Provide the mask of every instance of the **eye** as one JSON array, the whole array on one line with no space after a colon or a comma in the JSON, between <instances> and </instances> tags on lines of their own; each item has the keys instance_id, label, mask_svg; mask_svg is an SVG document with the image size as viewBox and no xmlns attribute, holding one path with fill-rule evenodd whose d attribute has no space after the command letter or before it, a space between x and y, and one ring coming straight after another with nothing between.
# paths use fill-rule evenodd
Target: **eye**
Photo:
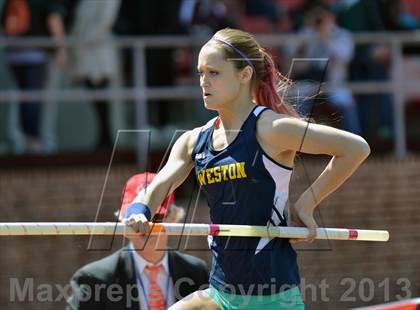
<instances>
[{"instance_id":1,"label":"eye","mask_svg":"<svg viewBox=\"0 0 420 310\"><path fill-rule=\"evenodd\" d=\"M197 71L197 75L201 77L203 74L203 72L201 71Z\"/></svg>"},{"instance_id":2,"label":"eye","mask_svg":"<svg viewBox=\"0 0 420 310\"><path fill-rule=\"evenodd\" d=\"M210 74L213 76L217 75L219 73L216 71L212 71L214 70L210 71Z\"/></svg>"}]
</instances>

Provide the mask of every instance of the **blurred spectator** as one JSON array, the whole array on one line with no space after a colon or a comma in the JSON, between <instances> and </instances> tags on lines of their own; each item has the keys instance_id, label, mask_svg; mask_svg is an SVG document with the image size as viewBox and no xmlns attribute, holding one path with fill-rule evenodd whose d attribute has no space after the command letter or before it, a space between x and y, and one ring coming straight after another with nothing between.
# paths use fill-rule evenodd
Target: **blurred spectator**
<instances>
[{"instance_id":1,"label":"blurred spectator","mask_svg":"<svg viewBox=\"0 0 420 310\"><path fill-rule=\"evenodd\" d=\"M91 90L102 90L108 88L112 82L118 79L119 68L117 51L112 41L112 29L118 13L120 4L120 0L95 1L87 0L79 0L75 13L74 25L69 35L87 44L84 46L78 46L72 50L72 70L76 81L80 82L86 87ZM111 131L109 112L110 109L108 100L101 99L93 100L95 109L98 117L99 129L98 149L111 149L113 142Z\"/></svg>"},{"instance_id":2,"label":"blurred spectator","mask_svg":"<svg viewBox=\"0 0 420 310\"><path fill-rule=\"evenodd\" d=\"M369 140L378 139L384 141L389 141L392 137L393 126L392 111L392 99L390 94L375 94L373 95L361 95L357 96L358 108L362 127L363 135ZM353 81L385 81L389 79L390 69L390 50L389 46L378 44L364 44L356 46L355 55L350 65L350 79ZM343 27L353 32L366 32L385 31L384 19L379 10L379 0L364 1L356 0L351 1L345 0L341 0L335 7L338 17L339 24Z\"/></svg>"},{"instance_id":3,"label":"blurred spectator","mask_svg":"<svg viewBox=\"0 0 420 310\"><path fill-rule=\"evenodd\" d=\"M292 32L296 32L304 26L305 13L309 10L309 6L311 6L312 5L310 1L304 0L283 0L288 9L288 13L290 17L292 26L291 25Z\"/></svg>"},{"instance_id":4,"label":"blurred spectator","mask_svg":"<svg viewBox=\"0 0 420 310\"><path fill-rule=\"evenodd\" d=\"M264 17L274 24L279 22L281 14L282 14L281 10L281 6L279 5L278 1L272 0L246 0L246 10L245 14L251 16L260 16Z\"/></svg>"},{"instance_id":5,"label":"blurred spectator","mask_svg":"<svg viewBox=\"0 0 420 310\"><path fill-rule=\"evenodd\" d=\"M7 101L7 105L0 106L2 108L7 111L7 115L3 116L2 122L4 120L5 132L6 133L3 137L5 141L1 141L1 137L0 140L1 150L4 151L8 149L10 143L12 148L12 152L18 154L23 153L25 147L25 143L23 135L19 127L20 122L18 114L19 112L19 103L17 99L13 98ZM5 47L0 48L0 87L1 91L15 89L16 87L14 82L10 78L11 75L10 68L5 61ZM0 16L2 16L4 7L5 0L0 0ZM3 39L4 37L1 28L0 34L0 38Z\"/></svg>"},{"instance_id":6,"label":"blurred spectator","mask_svg":"<svg viewBox=\"0 0 420 310\"><path fill-rule=\"evenodd\" d=\"M409 13L406 8L405 3L400 0L379 0L379 8L382 17L383 15L385 29L393 31L404 30L412 30L420 28L420 21L411 15Z\"/></svg>"},{"instance_id":7,"label":"blurred spectator","mask_svg":"<svg viewBox=\"0 0 420 310\"><path fill-rule=\"evenodd\" d=\"M132 35L179 35L185 33L185 29L182 26L179 20L179 13L181 0L173 0L169 1L157 0L152 1L146 0L138 0L136 1L122 1L120 10L115 28L116 33L121 36ZM174 85L176 78L175 48L171 47L159 48L149 48L146 49L146 64L147 62L146 74L147 86L169 86ZM170 120L170 115L176 115L178 111L176 107L166 100L156 100L150 101L149 108L149 118L152 124L160 126L167 125ZM124 72L128 82L132 84L133 70L133 55L131 50L124 50Z\"/></svg>"},{"instance_id":8,"label":"blurred spectator","mask_svg":"<svg viewBox=\"0 0 420 310\"><path fill-rule=\"evenodd\" d=\"M223 28L228 27L236 28L238 24L241 14L241 6L237 0L183 0L180 7L179 18L182 24L190 34L207 36L212 34L216 31Z\"/></svg>"},{"instance_id":9,"label":"blurred spectator","mask_svg":"<svg viewBox=\"0 0 420 310\"><path fill-rule=\"evenodd\" d=\"M287 6L283 5L281 1L271 0L245 0L245 13L241 21L240 29L256 34L263 33L261 34L266 34L282 32L289 32L291 28L291 21L289 17Z\"/></svg>"},{"instance_id":10,"label":"blurred spectator","mask_svg":"<svg viewBox=\"0 0 420 310\"><path fill-rule=\"evenodd\" d=\"M180 299L197 290L208 286L208 275L207 264L202 260L174 249L168 249L168 235L162 234L160 235L126 235L130 242L129 245L102 259L91 263L83 267L74 274L70 282L72 294L67 301L67 310L140 309L166 309ZM124 190L123 204L119 213L122 219L128 208L138 192L142 190L151 182L156 174L147 172L132 177L127 183ZM185 214L184 209L175 205L174 193L170 193L159 209L161 211L158 222L162 221L171 223L182 222ZM153 277L152 271L159 267ZM158 218L158 212L153 218ZM101 287L100 291L96 291L98 287Z\"/></svg>"},{"instance_id":11,"label":"blurred spectator","mask_svg":"<svg viewBox=\"0 0 420 310\"><path fill-rule=\"evenodd\" d=\"M345 85L347 78L348 66L354 51L354 43L349 32L337 26L334 13L326 5L318 4L307 11L304 25L298 32L305 38L301 46L292 47L290 52L293 57L308 59L299 64L295 62L292 71L292 78L298 81L297 88L301 95L309 99L298 101L298 109L300 113L308 117L311 113L314 103L314 98L319 87L319 83L310 82L313 81L323 83L324 78L332 88L327 93L327 99L330 104L340 111L343 117L343 129L357 134L361 133L356 105L350 90Z\"/></svg>"},{"instance_id":12,"label":"blurred spectator","mask_svg":"<svg viewBox=\"0 0 420 310\"><path fill-rule=\"evenodd\" d=\"M43 90L47 77L47 67L51 53L53 51L55 60L60 65L64 65L67 57L66 50L62 43L64 38L64 27L63 20L66 15L66 5L65 0L6 0L2 9L1 23L3 34L7 37L15 37L19 38L52 36L58 45L58 48L50 49L33 47L17 48L7 48L6 53L6 61L10 68L13 77L17 85L20 90ZM11 113L10 115L19 115L19 124L22 129L24 136L24 143L15 140L19 136L12 133L15 130L10 130L12 140L16 153L22 153L26 151L40 153L46 151L45 141L41 140L41 122L42 108L40 100L33 100L20 103L18 107L20 113ZM16 123L11 120L11 124Z\"/></svg>"}]
</instances>

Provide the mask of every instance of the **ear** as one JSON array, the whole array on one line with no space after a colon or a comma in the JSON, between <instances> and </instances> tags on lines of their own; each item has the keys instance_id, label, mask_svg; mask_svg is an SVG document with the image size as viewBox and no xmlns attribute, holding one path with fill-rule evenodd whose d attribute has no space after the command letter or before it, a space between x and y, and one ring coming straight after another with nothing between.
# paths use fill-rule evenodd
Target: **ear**
<instances>
[{"instance_id":1,"label":"ear","mask_svg":"<svg viewBox=\"0 0 420 310\"><path fill-rule=\"evenodd\" d=\"M249 65L242 69L242 71L240 73L240 79L242 83L246 83L248 82L252 79L253 73L253 69Z\"/></svg>"}]
</instances>

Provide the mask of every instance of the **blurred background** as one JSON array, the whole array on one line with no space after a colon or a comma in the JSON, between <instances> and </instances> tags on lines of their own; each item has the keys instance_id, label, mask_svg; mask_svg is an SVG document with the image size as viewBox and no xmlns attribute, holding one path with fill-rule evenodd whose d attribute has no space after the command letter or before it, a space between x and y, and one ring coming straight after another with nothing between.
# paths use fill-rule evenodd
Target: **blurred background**
<instances>
[{"instance_id":1,"label":"blurred background","mask_svg":"<svg viewBox=\"0 0 420 310\"><path fill-rule=\"evenodd\" d=\"M363 166L335 193L321 204L317 215L319 226L388 229L392 238L385 244L350 242L322 242L298 248L302 277L309 286L306 296L307 309L345 309L420 296L420 102L420 0L132 0L0 0L0 192L1 222L46 221L114 221L124 183L129 176L146 170L157 171L166 160L168 150L181 132L201 125L215 115L203 107L196 69L198 50L216 31L225 27L239 28L255 34L260 44L271 51L281 72L295 82L283 95L303 115L316 122L344 129L361 135L370 143L372 154ZM1 237L0 308L5 309L64 309L65 301L56 289L53 294L57 301L36 298L17 301L11 298L11 279L32 279L35 285L48 284L66 285L73 272L86 263L107 255L122 245L122 240L101 240L99 248L88 248L89 237ZM316 178L329 158L299 155L291 186L291 203ZM208 222L207 207L201 197L197 197L197 184L191 175L177 192L177 203L185 207L191 222ZM173 240L173 245L210 261L205 238L186 240ZM324 280L330 285L327 290L328 300L322 299L318 285Z\"/></svg>"}]
</instances>

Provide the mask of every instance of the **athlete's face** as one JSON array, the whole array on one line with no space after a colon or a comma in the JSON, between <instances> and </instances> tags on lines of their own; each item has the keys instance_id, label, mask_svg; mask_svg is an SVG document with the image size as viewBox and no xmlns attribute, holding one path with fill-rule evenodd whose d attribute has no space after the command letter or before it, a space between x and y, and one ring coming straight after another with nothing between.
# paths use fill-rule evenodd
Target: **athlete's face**
<instances>
[{"instance_id":1,"label":"athlete's face","mask_svg":"<svg viewBox=\"0 0 420 310\"><path fill-rule=\"evenodd\" d=\"M239 70L235 68L232 62L226 60L222 50L215 45L209 44L204 45L199 54L197 70L200 78L200 85L202 89L203 100L206 108L214 110L228 106L228 104L238 98L241 90L241 82Z\"/></svg>"}]
</instances>

